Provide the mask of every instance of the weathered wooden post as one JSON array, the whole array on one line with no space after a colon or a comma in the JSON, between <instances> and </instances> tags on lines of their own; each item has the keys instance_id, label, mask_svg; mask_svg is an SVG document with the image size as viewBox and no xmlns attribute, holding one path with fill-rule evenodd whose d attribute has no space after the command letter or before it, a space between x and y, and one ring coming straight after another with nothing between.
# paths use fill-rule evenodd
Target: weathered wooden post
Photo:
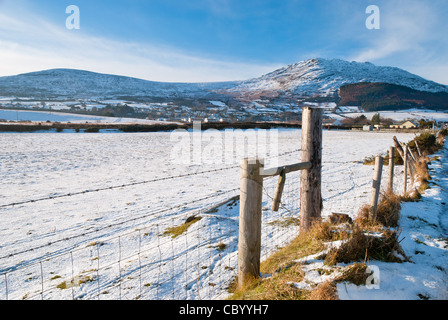
<instances>
[{"instance_id":1,"label":"weathered wooden post","mask_svg":"<svg viewBox=\"0 0 448 320\"><path fill-rule=\"evenodd\" d=\"M407 169L409 172L411 177L413 177L415 173L415 162L410 159L408 155L405 157L404 152L406 144L403 144L398 141L396 137L393 137L394 144L396 149L403 160L404 162L407 161Z\"/></svg>"},{"instance_id":2,"label":"weathered wooden post","mask_svg":"<svg viewBox=\"0 0 448 320\"><path fill-rule=\"evenodd\" d=\"M286 174L285 170L282 170L279 178L275 194L273 199L272 210L274 212L278 212L280 205L282 195L286 179Z\"/></svg>"},{"instance_id":3,"label":"weathered wooden post","mask_svg":"<svg viewBox=\"0 0 448 320\"><path fill-rule=\"evenodd\" d=\"M418 143L415 139L415 143L418 153L419 157L422 157L422 154Z\"/></svg>"},{"instance_id":4,"label":"weathered wooden post","mask_svg":"<svg viewBox=\"0 0 448 320\"><path fill-rule=\"evenodd\" d=\"M372 217L374 221L376 218L378 202L381 185L381 181L383 165L383 157L378 156L375 160L375 169L372 187L371 200L371 204L370 202L372 213Z\"/></svg>"},{"instance_id":5,"label":"weathered wooden post","mask_svg":"<svg viewBox=\"0 0 448 320\"><path fill-rule=\"evenodd\" d=\"M388 190L391 192L393 192L393 186L394 172L395 158L394 160L395 153L395 149L394 147L390 147L389 150L389 173Z\"/></svg>"},{"instance_id":6,"label":"weathered wooden post","mask_svg":"<svg viewBox=\"0 0 448 320\"><path fill-rule=\"evenodd\" d=\"M261 225L262 203L263 178L261 175L261 170L264 167L263 162L257 159L243 159L241 163L240 209L239 218L238 262L238 285L241 289L247 279L259 277L260 271L261 241Z\"/></svg>"},{"instance_id":7,"label":"weathered wooden post","mask_svg":"<svg viewBox=\"0 0 448 320\"><path fill-rule=\"evenodd\" d=\"M322 152L322 123L323 109L318 108L304 107L302 110L302 138L301 142L302 156L302 162L309 162L312 164L310 169L306 169L301 171L300 204L300 232L306 232L315 220L321 219L322 202L321 187Z\"/></svg>"},{"instance_id":8,"label":"weathered wooden post","mask_svg":"<svg viewBox=\"0 0 448 320\"><path fill-rule=\"evenodd\" d=\"M409 145L406 145L407 154L408 162L408 171L410 182L411 185L415 184L414 183L415 167L416 159ZM413 165L413 169L411 169L411 162Z\"/></svg>"},{"instance_id":9,"label":"weathered wooden post","mask_svg":"<svg viewBox=\"0 0 448 320\"><path fill-rule=\"evenodd\" d=\"M407 184L408 166L408 150L407 146L404 146L403 148L403 152L404 170L404 195L406 195L407 191Z\"/></svg>"}]
</instances>

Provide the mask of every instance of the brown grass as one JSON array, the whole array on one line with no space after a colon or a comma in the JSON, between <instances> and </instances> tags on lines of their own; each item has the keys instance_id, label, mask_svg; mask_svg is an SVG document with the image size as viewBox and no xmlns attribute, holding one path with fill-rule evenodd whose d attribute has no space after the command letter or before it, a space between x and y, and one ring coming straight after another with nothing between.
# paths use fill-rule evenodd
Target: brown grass
<instances>
[{"instance_id":1,"label":"brown grass","mask_svg":"<svg viewBox=\"0 0 448 320\"><path fill-rule=\"evenodd\" d=\"M373 231L378 231L386 227L397 227L399 221L401 209L401 205L402 197L393 193L389 191L382 194L379 203L377 207L376 219L374 221L371 208L368 204L362 207L361 207L356 218L355 219L355 223L361 228Z\"/></svg>"},{"instance_id":2,"label":"brown grass","mask_svg":"<svg viewBox=\"0 0 448 320\"><path fill-rule=\"evenodd\" d=\"M189 227L193 224L201 220L203 218L201 217L194 216L187 219L186 222L179 226L168 228L164 233L164 235L171 235L173 239L181 235L188 230Z\"/></svg>"},{"instance_id":3,"label":"brown grass","mask_svg":"<svg viewBox=\"0 0 448 320\"><path fill-rule=\"evenodd\" d=\"M80 276L78 277L74 277L76 278L69 280L71 281L67 281L61 282L58 286L57 284L57 288L64 290L64 289L68 289L73 287L77 287L85 283L89 282L93 282L94 280L92 277L88 276Z\"/></svg>"},{"instance_id":4,"label":"brown grass","mask_svg":"<svg viewBox=\"0 0 448 320\"><path fill-rule=\"evenodd\" d=\"M390 262L403 262L403 260L394 254L398 253L405 257L405 255L399 244L398 237L398 232L387 229L379 236L366 234L359 229L356 225L348 240L338 248L332 248L325 257L325 263L329 265L335 265L339 263L359 262L360 261L364 262L368 260L376 260Z\"/></svg>"},{"instance_id":5,"label":"brown grass","mask_svg":"<svg viewBox=\"0 0 448 320\"><path fill-rule=\"evenodd\" d=\"M328 281L330 282L325 282L321 284L314 289L312 290L307 299L308 300L339 300L337 293L336 283L332 281Z\"/></svg>"},{"instance_id":6,"label":"brown grass","mask_svg":"<svg viewBox=\"0 0 448 320\"><path fill-rule=\"evenodd\" d=\"M365 284L369 275L366 273L367 265L364 263L355 263L353 264L348 266L343 270L342 275L335 279L335 282L349 282L354 284L358 286L361 285Z\"/></svg>"},{"instance_id":7,"label":"brown grass","mask_svg":"<svg viewBox=\"0 0 448 320\"><path fill-rule=\"evenodd\" d=\"M301 264L293 261L307 256L318 253L326 249L325 242L330 241L340 240L344 237L348 237L348 232L347 230L323 221L314 223L308 232L302 233L289 244L272 255L266 260L261 263L261 272L267 274L273 274L269 279L249 279L240 289L236 289L237 280L234 281L229 291L233 293L231 299L242 300L248 299L253 300L263 299L272 300L304 300L309 298L310 291L294 287L293 283L299 282L303 280L304 274L301 268ZM324 286L318 289L313 295L313 300L319 297L323 297L327 298L334 297L331 292L323 293L326 289L332 289Z\"/></svg>"},{"instance_id":8,"label":"brown grass","mask_svg":"<svg viewBox=\"0 0 448 320\"><path fill-rule=\"evenodd\" d=\"M276 252L261 264L261 271L264 273L271 273L278 272L281 268L286 266L291 263L291 261L299 259L317 253L326 249L324 242L329 241L340 240L346 236L346 232L342 230L342 231L330 223L320 221L313 224L309 231L299 234L290 244Z\"/></svg>"},{"instance_id":9,"label":"brown grass","mask_svg":"<svg viewBox=\"0 0 448 320\"><path fill-rule=\"evenodd\" d=\"M307 298L309 294L309 291L295 287L293 284L302 281L304 276L304 273L301 268L300 264L294 264L287 268L283 269L280 273L274 275L266 279L257 279L253 278L246 281L242 288L238 289L236 287L237 280L235 280L232 293L234 294L229 298L232 300L303 300Z\"/></svg>"},{"instance_id":10,"label":"brown grass","mask_svg":"<svg viewBox=\"0 0 448 320\"><path fill-rule=\"evenodd\" d=\"M415 179L418 186L418 190L417 190L420 194L424 193L424 191L430 188L428 183L431 178L429 174L427 163L427 159L423 158L422 158L415 162Z\"/></svg>"},{"instance_id":11,"label":"brown grass","mask_svg":"<svg viewBox=\"0 0 448 320\"><path fill-rule=\"evenodd\" d=\"M376 219L379 223L385 227L397 227L399 221L401 209L401 197L397 195L392 192L387 192L382 195L382 198L378 205L377 210Z\"/></svg>"},{"instance_id":12,"label":"brown grass","mask_svg":"<svg viewBox=\"0 0 448 320\"><path fill-rule=\"evenodd\" d=\"M359 210L357 215L354 220L355 224L363 229L375 230L379 230L383 227L376 223L373 219L372 214L372 210L371 206L366 204L362 206Z\"/></svg>"}]
</instances>

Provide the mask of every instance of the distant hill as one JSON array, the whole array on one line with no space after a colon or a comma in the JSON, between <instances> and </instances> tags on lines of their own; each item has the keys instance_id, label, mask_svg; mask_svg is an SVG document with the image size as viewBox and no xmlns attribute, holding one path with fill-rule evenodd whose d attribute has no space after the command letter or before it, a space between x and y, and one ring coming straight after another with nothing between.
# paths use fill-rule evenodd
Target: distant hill
<instances>
[{"instance_id":1,"label":"distant hill","mask_svg":"<svg viewBox=\"0 0 448 320\"><path fill-rule=\"evenodd\" d=\"M216 102L234 109L247 108L238 112L242 114L249 111L259 118L269 110L277 114L288 112L300 113L300 102L308 101L327 102L337 102L341 105L361 105L367 110L390 110L420 106L430 107L437 110L447 110L448 100L448 86L433 82L395 67L379 66L368 63L350 62L338 59L326 59L316 58L295 63L256 78L243 81L238 81L207 83L177 83L157 82L116 75L104 74L81 70L65 69L55 69L4 77L0 77L0 97L15 97L40 101L80 99L94 101L120 99L132 102L142 102L171 103L178 107L187 106L192 110L216 106ZM208 101L215 101L213 106ZM229 113L224 116L231 118Z\"/></svg>"},{"instance_id":2,"label":"distant hill","mask_svg":"<svg viewBox=\"0 0 448 320\"><path fill-rule=\"evenodd\" d=\"M23 74L14 76L0 77L0 96L10 96L36 98L46 99L63 98L74 99L78 98L83 99L109 99L125 97L137 100L154 97L167 99L208 97L209 95L216 96L213 90L222 89L232 85L232 83L178 83L156 82L129 77L97 73L88 71L71 69L53 69Z\"/></svg>"},{"instance_id":3,"label":"distant hill","mask_svg":"<svg viewBox=\"0 0 448 320\"><path fill-rule=\"evenodd\" d=\"M348 84L341 86L339 94L341 99L339 102L340 105L347 105L360 106L366 111L404 110L405 109L424 107L438 111L448 111L448 92L431 92L415 90L405 86L386 83L372 83L362 82L364 83Z\"/></svg>"},{"instance_id":4,"label":"distant hill","mask_svg":"<svg viewBox=\"0 0 448 320\"><path fill-rule=\"evenodd\" d=\"M395 67L379 66L369 63L350 62L338 59L325 59L317 58L299 62L274 71L270 73L257 78L237 83L235 86L225 90L226 93L237 96L249 98L270 97L298 97L331 96L336 93L342 85L364 82L379 83L387 83L405 86L417 90L432 92L448 92L448 86L442 85Z\"/></svg>"}]
</instances>

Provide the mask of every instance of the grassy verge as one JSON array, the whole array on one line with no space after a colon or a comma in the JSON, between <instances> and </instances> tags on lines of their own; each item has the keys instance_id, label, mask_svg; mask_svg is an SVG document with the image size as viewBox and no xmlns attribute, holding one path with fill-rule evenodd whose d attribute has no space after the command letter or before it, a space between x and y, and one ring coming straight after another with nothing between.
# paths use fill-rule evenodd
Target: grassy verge
<instances>
[{"instance_id":1,"label":"grassy verge","mask_svg":"<svg viewBox=\"0 0 448 320\"><path fill-rule=\"evenodd\" d=\"M399 244L399 233L393 230L388 226L396 224L399 218L400 206L395 203L399 197L388 195L380 202L378 220L372 220L365 208L361 209L357 217L353 223L333 224L327 221L315 223L310 231L299 235L291 243L272 255L261 264L261 273L271 275L267 278L251 279L241 288L236 288L236 279L229 291L233 294L229 299L244 300L289 300L338 300L336 284L345 281L354 283L358 285L366 283L367 276L366 269L366 261L373 260L392 262L402 262L407 259ZM303 284L307 261L310 257L323 262L323 267L317 271L330 277L328 280L318 285L308 283L304 289ZM340 262L348 265L343 267L339 266Z\"/></svg>"},{"instance_id":2,"label":"grassy verge","mask_svg":"<svg viewBox=\"0 0 448 320\"><path fill-rule=\"evenodd\" d=\"M296 237L291 243L272 255L261 264L261 273L271 275L265 278L251 279L240 288L236 288L237 279L228 290L233 294L229 299L244 300L285 300L289 299L300 300L338 300L336 285L340 282L350 282L356 285L365 285L368 277L366 262L372 260L400 263L409 260L400 245L400 234L397 230L399 223L402 202L419 200L422 190L431 178L428 173L428 155L440 149L443 144L442 138L434 139L426 134L415 139L425 156L416 163L416 180L421 184L418 192L402 196L389 192L382 193L375 218L369 206L361 207L353 223L347 222L337 224L329 221L322 221L315 223L309 231ZM329 275L323 283L317 284L313 283L303 286L306 276L306 268L310 255L314 259L322 262L322 268L318 270L319 274ZM426 144L429 139L437 145Z\"/></svg>"}]
</instances>

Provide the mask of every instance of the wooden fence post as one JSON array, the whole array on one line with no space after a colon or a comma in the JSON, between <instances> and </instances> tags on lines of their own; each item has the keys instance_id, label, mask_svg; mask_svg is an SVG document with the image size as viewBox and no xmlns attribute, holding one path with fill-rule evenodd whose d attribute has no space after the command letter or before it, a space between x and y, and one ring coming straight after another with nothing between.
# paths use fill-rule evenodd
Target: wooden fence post
<instances>
[{"instance_id":1,"label":"wooden fence post","mask_svg":"<svg viewBox=\"0 0 448 320\"><path fill-rule=\"evenodd\" d=\"M396 137L393 137L394 144L396 149L402 158L404 162L407 161L407 169L411 177L413 177L415 173L415 162L410 159L408 155L405 157L404 153L405 147L406 145L399 142Z\"/></svg>"},{"instance_id":2,"label":"wooden fence post","mask_svg":"<svg viewBox=\"0 0 448 320\"><path fill-rule=\"evenodd\" d=\"M310 169L306 169L301 171L300 204L300 232L306 232L315 220L321 219L322 202L321 187L322 152L322 123L323 109L318 108L304 107L302 110L302 138L301 142L302 156L302 162L310 162L312 165Z\"/></svg>"},{"instance_id":3,"label":"wooden fence post","mask_svg":"<svg viewBox=\"0 0 448 320\"><path fill-rule=\"evenodd\" d=\"M407 184L408 166L408 149L406 145L403 149L403 153L404 169L404 195L406 195L407 191Z\"/></svg>"},{"instance_id":4,"label":"wooden fence post","mask_svg":"<svg viewBox=\"0 0 448 320\"><path fill-rule=\"evenodd\" d=\"M263 178L260 173L263 168L263 162L257 159L243 159L241 163L240 209L239 218L238 262L238 285L240 289L249 278L258 278L260 273L261 239L261 225L262 203Z\"/></svg>"},{"instance_id":5,"label":"wooden fence post","mask_svg":"<svg viewBox=\"0 0 448 320\"><path fill-rule=\"evenodd\" d=\"M388 190L391 192L393 192L393 186L394 172L395 158L394 160L395 153L395 149L394 147L390 147L389 150L389 173Z\"/></svg>"},{"instance_id":6,"label":"wooden fence post","mask_svg":"<svg viewBox=\"0 0 448 320\"><path fill-rule=\"evenodd\" d=\"M371 201L372 215L374 221L376 218L377 209L379 196L381 185L381 181L383 165L383 157L378 156L375 160L375 169L373 182L372 186Z\"/></svg>"},{"instance_id":7,"label":"wooden fence post","mask_svg":"<svg viewBox=\"0 0 448 320\"><path fill-rule=\"evenodd\" d=\"M415 140L415 144L418 152L419 157L422 157L422 154L420 149L419 146L418 142Z\"/></svg>"}]
</instances>

